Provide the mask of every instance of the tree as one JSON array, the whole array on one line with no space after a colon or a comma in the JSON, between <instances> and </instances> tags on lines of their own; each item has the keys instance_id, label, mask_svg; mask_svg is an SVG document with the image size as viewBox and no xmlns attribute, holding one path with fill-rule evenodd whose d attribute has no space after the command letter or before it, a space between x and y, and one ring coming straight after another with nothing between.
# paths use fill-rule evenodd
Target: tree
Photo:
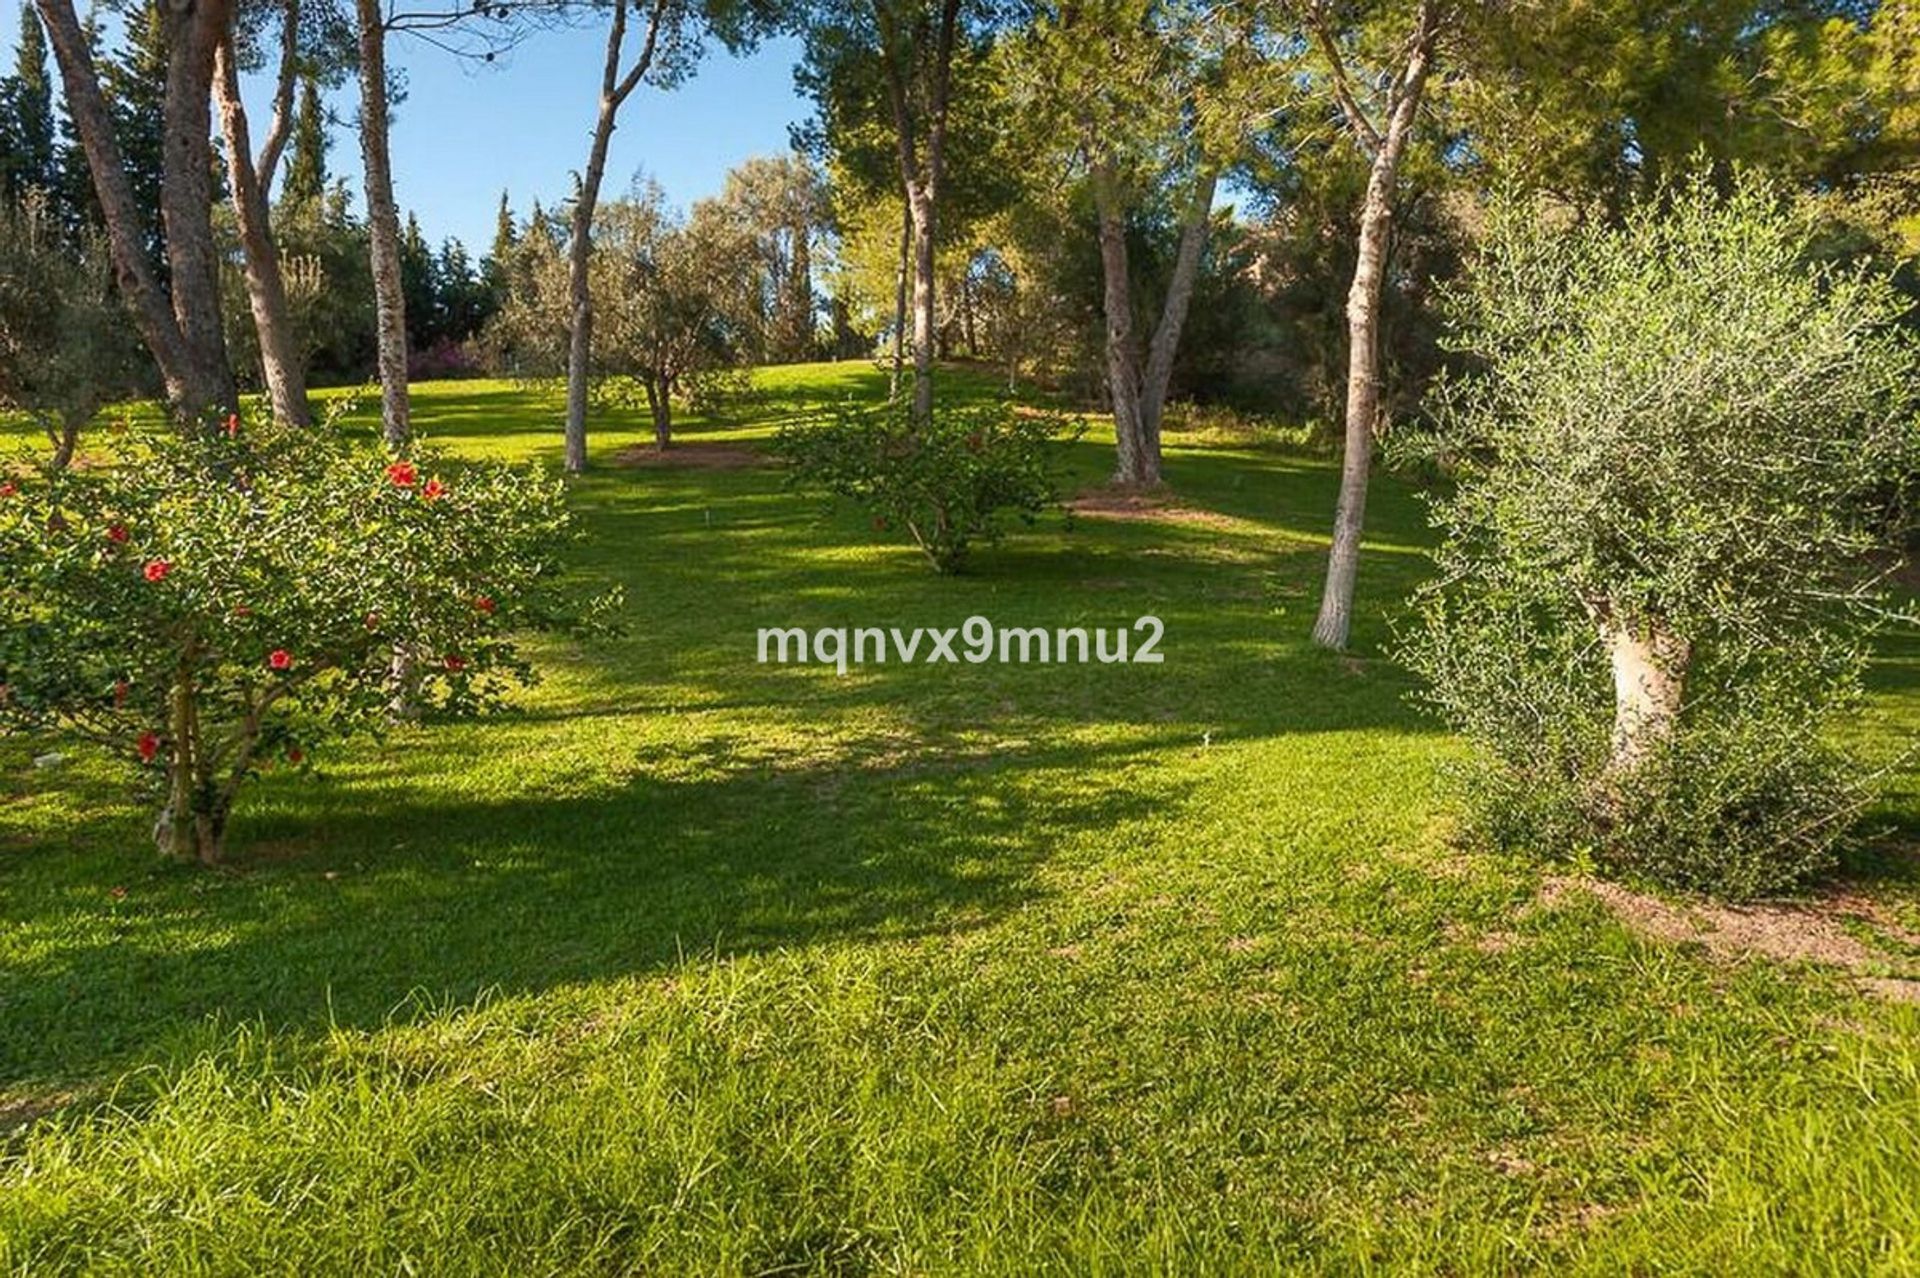
<instances>
[{"instance_id":1,"label":"tree","mask_svg":"<svg viewBox=\"0 0 1920 1278\"><path fill-rule=\"evenodd\" d=\"M185 426L231 410L237 399L224 345L211 211L213 199L210 107L214 53L232 18L231 0L195 0L165 9L164 158L158 204L163 214L168 280L164 290L147 253L141 211L96 67L90 39L75 15L72 0L35 0L61 73L68 107L80 135L105 223L121 295L132 309L138 330L159 367L174 416Z\"/></svg>"},{"instance_id":2,"label":"tree","mask_svg":"<svg viewBox=\"0 0 1920 1278\"><path fill-rule=\"evenodd\" d=\"M1160 426L1182 331L1208 238L1223 143L1205 136L1205 125L1217 117L1219 58L1207 48L1206 25L1184 10L1152 0L1108 0L1092 6L1064 5L1042 16L1022 46L1014 74L1024 85L1033 132L1049 167L1083 164L1097 218L1103 288L1107 376L1117 441L1116 484L1153 485L1161 482ZM1178 207L1179 243L1157 321L1148 325L1144 346L1136 332L1136 303L1128 245L1129 223L1143 203L1166 190Z\"/></svg>"},{"instance_id":3,"label":"tree","mask_svg":"<svg viewBox=\"0 0 1920 1278\"><path fill-rule=\"evenodd\" d=\"M240 84L241 32L229 33L215 50L214 88L224 137L229 191L241 243L245 283L258 344L258 356L273 412L292 425L310 424L304 364L300 357L278 251L271 229L269 195L289 136L300 53L301 0L283 0L272 113L257 156L253 153L250 130Z\"/></svg>"},{"instance_id":4,"label":"tree","mask_svg":"<svg viewBox=\"0 0 1920 1278\"><path fill-rule=\"evenodd\" d=\"M1609 863L1687 886L1745 895L1784 888L1826 862L1855 805L1858 773L1831 746L1831 720L1855 690L1881 575L1875 556L1901 511L1889 501L1920 455L1920 351L1898 324L1906 303L1878 275L1810 263L1808 229L1780 211L1778 190L1747 180L1725 199L1699 179L1627 206L1618 232L1518 202L1496 209L1479 265L1449 300L1455 347L1476 373L1441 396L1429 452L1458 460L1458 487L1438 504L1440 578L1421 594L1424 622L1408 652L1439 709L1485 753L1493 769L1475 791L1476 807L1519 838L1595 847Z\"/></svg>"},{"instance_id":5,"label":"tree","mask_svg":"<svg viewBox=\"0 0 1920 1278\"><path fill-rule=\"evenodd\" d=\"M316 204L324 198L328 186L326 114L322 106L318 78L310 69L300 75L299 99L294 121L285 178L281 194L282 203L295 207Z\"/></svg>"},{"instance_id":6,"label":"tree","mask_svg":"<svg viewBox=\"0 0 1920 1278\"><path fill-rule=\"evenodd\" d=\"M402 445L411 435L408 377L407 319L402 274L400 232L390 158L391 97L386 65L387 23L381 0L355 0L361 103L359 130L362 153L370 256L376 308L376 351L382 394L382 430L390 447Z\"/></svg>"},{"instance_id":7,"label":"tree","mask_svg":"<svg viewBox=\"0 0 1920 1278\"><path fill-rule=\"evenodd\" d=\"M760 265L762 278L760 307L767 333L767 357L774 362L798 362L813 358L816 351L816 301L813 288L812 247L826 214L826 192L823 180L804 155L796 153L787 156L751 158L729 172L718 203L749 239Z\"/></svg>"},{"instance_id":8,"label":"tree","mask_svg":"<svg viewBox=\"0 0 1920 1278\"><path fill-rule=\"evenodd\" d=\"M0 205L0 406L30 416L45 430L52 448L50 467L61 470L71 462L81 431L106 403L135 389L138 362L125 311L115 296L105 247L94 238L72 245L48 210L48 195L38 190L21 203Z\"/></svg>"},{"instance_id":9,"label":"tree","mask_svg":"<svg viewBox=\"0 0 1920 1278\"><path fill-rule=\"evenodd\" d=\"M1380 30L1343 23L1326 0L1312 0L1301 16L1323 59L1322 72L1337 111L1354 144L1369 158L1369 175L1360 217L1357 262L1347 301L1348 369L1342 473L1327 576L1312 637L1320 646L1343 650L1348 641L1375 432L1380 428L1380 307L1401 165L1411 140L1448 12L1443 0L1417 0L1402 29L1385 22L1392 69L1368 80L1385 84L1371 108L1360 96L1364 89L1349 68L1350 50L1381 38ZM1377 21L1400 15L1375 13Z\"/></svg>"},{"instance_id":10,"label":"tree","mask_svg":"<svg viewBox=\"0 0 1920 1278\"><path fill-rule=\"evenodd\" d=\"M237 422L214 434L129 440L125 448L140 464L66 470L43 482L0 485L0 668L0 723L11 729L63 730L100 746L147 775L159 814L154 836L164 856L206 864L222 860L229 817L247 782L275 763L301 766L307 750L379 728L387 714L392 653L405 653L416 672L411 693L446 713L467 715L495 707L504 689L533 677L515 635L584 621L606 605L572 599L556 579L570 526L559 485L503 467L459 467L424 452L396 457L378 444L275 422L250 427Z\"/></svg>"},{"instance_id":11,"label":"tree","mask_svg":"<svg viewBox=\"0 0 1920 1278\"><path fill-rule=\"evenodd\" d=\"M48 71L46 35L39 19L31 7L22 7L14 74L0 85L0 199L18 203L32 190L53 197L60 188L59 160L52 86Z\"/></svg>"}]
</instances>

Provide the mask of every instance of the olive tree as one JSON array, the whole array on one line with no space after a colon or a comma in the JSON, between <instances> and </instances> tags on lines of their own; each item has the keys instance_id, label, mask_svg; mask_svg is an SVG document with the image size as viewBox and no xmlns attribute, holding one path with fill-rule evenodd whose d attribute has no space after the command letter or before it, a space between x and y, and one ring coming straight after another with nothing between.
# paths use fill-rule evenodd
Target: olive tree
<instances>
[{"instance_id":1,"label":"olive tree","mask_svg":"<svg viewBox=\"0 0 1920 1278\"><path fill-rule=\"evenodd\" d=\"M96 239L83 239L76 247L65 242L40 201L31 198L20 207L0 207L0 407L25 414L44 429L52 446L51 467L61 469L71 461L82 429L109 401L133 392L140 367L136 341L112 282L112 271L105 246Z\"/></svg>"},{"instance_id":2,"label":"olive tree","mask_svg":"<svg viewBox=\"0 0 1920 1278\"><path fill-rule=\"evenodd\" d=\"M1914 458L1920 372L1897 294L1881 278L1812 262L1805 230L1764 186L1749 181L1723 199L1702 181L1633 207L1618 230L1585 223L1557 227L1535 207L1507 204L1492 220L1481 260L1448 300L1454 348L1476 372L1441 392L1433 443L1458 466L1458 486L1437 504L1440 578L1426 590L1409 653L1442 713L1485 751L1492 783L1475 788L1481 814L1512 836L1580 846L1618 867L1735 895L1779 889L1826 863L1864 792L1857 766L1836 753L1825 730L1856 689L1876 602L1894 497Z\"/></svg>"}]
</instances>

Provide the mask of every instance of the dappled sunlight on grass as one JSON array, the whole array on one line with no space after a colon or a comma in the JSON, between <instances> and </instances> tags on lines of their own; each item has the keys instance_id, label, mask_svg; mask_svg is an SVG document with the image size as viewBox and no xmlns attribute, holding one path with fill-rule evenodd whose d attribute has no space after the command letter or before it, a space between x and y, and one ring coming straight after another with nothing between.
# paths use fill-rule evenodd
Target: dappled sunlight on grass
<instances>
[{"instance_id":1,"label":"dappled sunlight on grass","mask_svg":"<svg viewBox=\"0 0 1920 1278\"><path fill-rule=\"evenodd\" d=\"M0 1265L222 1270L1087 1272L1401 1268L1792 1269L1816 1248L1843 1267L1920 1265L1911 1181L1920 1165L1920 1013L1863 999L1838 977L1648 943L1592 903L1538 901L1534 869L1453 846L1439 770L1459 748L1408 703L1409 678L1384 654L1428 543L1417 495L1389 478L1376 484L1352 656L1323 654L1308 642L1337 479L1332 461L1275 447L1169 444L1171 494L1213 520L1045 518L946 580L858 514L788 490L781 469L611 465L651 430L633 413L594 434L595 469L571 488L587 530L580 570L627 591L624 636L534 645L545 679L496 721L404 727L382 743L321 752L315 777L270 776L237 815L228 872L157 866L122 772L88 756L36 770L41 743L0 742L0 1115L55 1113L0 1143L0 1241ZM1166 622L1165 665L869 663L848 671L756 660L760 627L1127 626L1147 612ZM554 390L461 381L415 388L422 431L464 457L559 458ZM763 372L754 395L683 431L752 446L782 421L885 386L883 371L858 363ZM1862 731L1893 742L1920 720L1919 647L1889 647ZM1105 479L1112 444L1096 430L1071 450L1071 494ZM1911 838L1920 828L1920 782L1903 771L1883 815Z\"/></svg>"}]
</instances>

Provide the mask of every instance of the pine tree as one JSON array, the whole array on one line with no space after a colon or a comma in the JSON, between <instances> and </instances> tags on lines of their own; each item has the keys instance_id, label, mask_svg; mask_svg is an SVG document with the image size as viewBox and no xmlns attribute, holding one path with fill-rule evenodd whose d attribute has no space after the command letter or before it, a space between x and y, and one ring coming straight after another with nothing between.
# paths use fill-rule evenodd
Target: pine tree
<instances>
[{"instance_id":1,"label":"pine tree","mask_svg":"<svg viewBox=\"0 0 1920 1278\"><path fill-rule=\"evenodd\" d=\"M161 203L161 180L164 164L164 113L168 63L165 0L142 0L126 14L126 47L102 67L103 86L113 114L116 134L136 204L148 220L143 232L149 256L164 279L166 268Z\"/></svg>"},{"instance_id":2,"label":"pine tree","mask_svg":"<svg viewBox=\"0 0 1920 1278\"><path fill-rule=\"evenodd\" d=\"M30 6L22 8L15 72L5 83L0 98L0 194L10 201L19 199L31 189L55 196L59 182L56 122L45 32L35 11Z\"/></svg>"},{"instance_id":3,"label":"pine tree","mask_svg":"<svg viewBox=\"0 0 1920 1278\"><path fill-rule=\"evenodd\" d=\"M327 183L327 160L328 138L317 78L311 72L302 78L281 194L282 204L295 209L317 206L324 197Z\"/></svg>"},{"instance_id":4,"label":"pine tree","mask_svg":"<svg viewBox=\"0 0 1920 1278\"><path fill-rule=\"evenodd\" d=\"M507 192L503 190L498 209L495 234L489 254L481 263L481 281L487 297L486 308L489 315L504 304L511 290L511 276L518 240L518 231Z\"/></svg>"},{"instance_id":5,"label":"pine tree","mask_svg":"<svg viewBox=\"0 0 1920 1278\"><path fill-rule=\"evenodd\" d=\"M437 266L433 252L425 239L415 215L408 213L400 247L401 283L404 296L409 340L414 350L425 350L443 331Z\"/></svg>"}]
</instances>

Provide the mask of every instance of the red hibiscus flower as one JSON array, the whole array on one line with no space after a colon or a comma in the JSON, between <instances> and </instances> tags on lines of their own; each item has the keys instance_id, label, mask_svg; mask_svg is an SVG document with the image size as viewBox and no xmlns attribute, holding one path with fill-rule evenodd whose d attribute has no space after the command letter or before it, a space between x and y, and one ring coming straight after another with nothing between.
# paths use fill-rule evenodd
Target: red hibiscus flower
<instances>
[{"instance_id":1,"label":"red hibiscus flower","mask_svg":"<svg viewBox=\"0 0 1920 1278\"><path fill-rule=\"evenodd\" d=\"M105 534L108 540L116 544L126 544L130 537L129 531L124 525L114 524L108 527Z\"/></svg>"},{"instance_id":2,"label":"red hibiscus flower","mask_svg":"<svg viewBox=\"0 0 1920 1278\"><path fill-rule=\"evenodd\" d=\"M493 615L497 606L495 601L489 596L481 595L474 598L473 605L476 610L484 614Z\"/></svg>"},{"instance_id":3,"label":"red hibiscus flower","mask_svg":"<svg viewBox=\"0 0 1920 1278\"><path fill-rule=\"evenodd\" d=\"M386 473L391 482L396 486L407 488L413 487L417 481L417 470L411 462L399 461L389 465L386 469Z\"/></svg>"},{"instance_id":4,"label":"red hibiscus flower","mask_svg":"<svg viewBox=\"0 0 1920 1278\"><path fill-rule=\"evenodd\" d=\"M154 560L146 563L143 570L143 575L148 582L159 582L164 580L172 570L172 566L169 561L161 560Z\"/></svg>"},{"instance_id":5,"label":"red hibiscus flower","mask_svg":"<svg viewBox=\"0 0 1920 1278\"><path fill-rule=\"evenodd\" d=\"M137 741L136 748L142 763L151 763L158 753L160 742L156 734L149 731L143 733Z\"/></svg>"},{"instance_id":6,"label":"red hibiscus flower","mask_svg":"<svg viewBox=\"0 0 1920 1278\"><path fill-rule=\"evenodd\" d=\"M225 431L229 438L236 438L240 430L240 420L237 414L229 413L225 419L224 425Z\"/></svg>"},{"instance_id":7,"label":"red hibiscus flower","mask_svg":"<svg viewBox=\"0 0 1920 1278\"><path fill-rule=\"evenodd\" d=\"M304 753L299 747L292 747L286 753L286 759L289 764L297 766L303 762L304 758Z\"/></svg>"},{"instance_id":8,"label":"red hibiscus flower","mask_svg":"<svg viewBox=\"0 0 1920 1278\"><path fill-rule=\"evenodd\" d=\"M444 663L446 669L453 672L463 671L467 668L468 662L464 657L453 654L445 656Z\"/></svg>"},{"instance_id":9,"label":"red hibiscus flower","mask_svg":"<svg viewBox=\"0 0 1920 1278\"><path fill-rule=\"evenodd\" d=\"M12 481L0 482L0 498L8 498L17 494L19 490L16 484Z\"/></svg>"},{"instance_id":10,"label":"red hibiscus flower","mask_svg":"<svg viewBox=\"0 0 1920 1278\"><path fill-rule=\"evenodd\" d=\"M286 671L293 665L292 655L286 649L274 649L268 657L268 666L277 671Z\"/></svg>"},{"instance_id":11,"label":"red hibiscus flower","mask_svg":"<svg viewBox=\"0 0 1920 1278\"><path fill-rule=\"evenodd\" d=\"M447 488L438 477L433 477L428 480L421 490L423 498L429 501L437 500L446 494Z\"/></svg>"}]
</instances>

